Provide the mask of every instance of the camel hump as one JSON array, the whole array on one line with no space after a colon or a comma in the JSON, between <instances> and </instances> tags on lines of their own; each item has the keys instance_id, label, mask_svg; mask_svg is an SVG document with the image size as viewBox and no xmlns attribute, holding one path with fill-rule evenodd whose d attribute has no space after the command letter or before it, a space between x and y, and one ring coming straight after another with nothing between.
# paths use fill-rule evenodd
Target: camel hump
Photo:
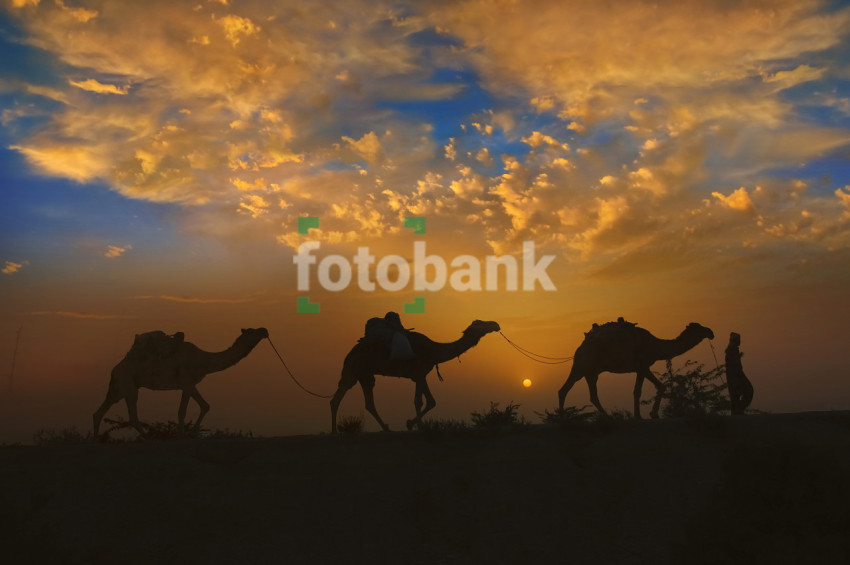
<instances>
[{"instance_id":1,"label":"camel hump","mask_svg":"<svg viewBox=\"0 0 850 565\"><path fill-rule=\"evenodd\" d=\"M410 331L403 328L397 314L394 319L388 315L383 318L370 318L365 325L364 337L359 340L381 350L386 350L386 354L392 361L413 358L413 352L408 338Z\"/></svg>"},{"instance_id":2,"label":"camel hump","mask_svg":"<svg viewBox=\"0 0 850 565\"><path fill-rule=\"evenodd\" d=\"M617 321L612 321L601 324L594 323L590 331L585 332L585 342L603 343L604 342L621 341L624 339L638 340L642 329L637 327L637 323L626 321L623 317L619 317Z\"/></svg>"},{"instance_id":3,"label":"camel hump","mask_svg":"<svg viewBox=\"0 0 850 565\"><path fill-rule=\"evenodd\" d=\"M180 345L184 340L184 335L182 331L171 335L159 330L155 330L136 335L130 354L137 358L166 358L174 355Z\"/></svg>"}]
</instances>

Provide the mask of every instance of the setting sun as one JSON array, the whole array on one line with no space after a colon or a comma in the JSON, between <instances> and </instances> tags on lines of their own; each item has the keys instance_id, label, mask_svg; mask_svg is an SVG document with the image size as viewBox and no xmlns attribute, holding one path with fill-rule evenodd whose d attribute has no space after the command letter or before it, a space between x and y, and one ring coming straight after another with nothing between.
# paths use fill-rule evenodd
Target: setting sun
<instances>
[{"instance_id":1,"label":"setting sun","mask_svg":"<svg viewBox=\"0 0 850 565\"><path fill-rule=\"evenodd\" d=\"M531 379L527 378L522 381L522 385L526 388L528 388L532 386L532 382Z\"/></svg>"}]
</instances>

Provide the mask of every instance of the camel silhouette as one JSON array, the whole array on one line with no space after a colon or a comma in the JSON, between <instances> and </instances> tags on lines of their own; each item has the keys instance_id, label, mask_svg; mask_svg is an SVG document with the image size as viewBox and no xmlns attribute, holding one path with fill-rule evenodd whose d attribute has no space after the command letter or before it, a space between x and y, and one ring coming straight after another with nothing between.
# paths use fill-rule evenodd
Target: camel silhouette
<instances>
[{"instance_id":1,"label":"camel silhouette","mask_svg":"<svg viewBox=\"0 0 850 565\"><path fill-rule=\"evenodd\" d=\"M361 339L351 350L345 358L338 387L330 402L332 419L332 434L337 432L336 424L338 407L347 391L359 382L363 391L366 409L375 419L383 431L389 431L389 427L383 422L375 408L373 392L376 374L386 376L406 378L413 380L416 386L414 395L415 417L407 422L408 431L421 424L421 418L437 405L425 379L429 372L440 363L456 358L477 344L484 335L501 329L496 322L475 320L463 331L463 335L458 340L448 343L439 343L418 332L405 331L413 353L413 358L401 360L390 360L386 350L374 347L369 341ZM423 409L423 396L426 403Z\"/></svg>"},{"instance_id":2,"label":"camel silhouette","mask_svg":"<svg viewBox=\"0 0 850 565\"><path fill-rule=\"evenodd\" d=\"M589 389L591 402L602 414L606 413L598 400L597 381L600 372L627 373L637 373L634 391L634 417L640 420L640 401L642 385L645 379L654 384L657 390L650 416L657 419L665 386L650 372L650 366L658 360L671 359L689 350L706 338L713 339L714 335L710 329L696 323L690 323L679 336L671 340L658 339L645 329L621 319L617 322L610 322L599 326L595 324L575 353L572 369L565 383L558 392L559 408L563 409L566 396L576 382L585 377Z\"/></svg>"},{"instance_id":3,"label":"camel silhouette","mask_svg":"<svg viewBox=\"0 0 850 565\"><path fill-rule=\"evenodd\" d=\"M144 431L138 419L137 408L138 389L142 387L154 390L182 390L182 395L178 411L179 430L183 430L186 412L190 398L195 400L201 410L193 428L198 429L210 406L201 396L196 387L206 375L224 370L234 365L249 354L262 339L268 338L268 331L264 328L243 329L231 347L221 352L207 352L188 342L180 341L172 346L172 350L161 355L151 355L138 351L139 336L127 355L113 368L105 400L93 415L94 438L98 436L100 422L111 406L123 398L128 408L129 422L140 434L144 435Z\"/></svg>"}]
</instances>

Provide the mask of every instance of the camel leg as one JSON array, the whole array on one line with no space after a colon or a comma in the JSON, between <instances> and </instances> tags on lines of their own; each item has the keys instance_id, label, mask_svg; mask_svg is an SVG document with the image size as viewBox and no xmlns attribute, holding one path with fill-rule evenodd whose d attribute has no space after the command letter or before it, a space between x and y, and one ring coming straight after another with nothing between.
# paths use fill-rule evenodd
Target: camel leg
<instances>
[{"instance_id":1,"label":"camel leg","mask_svg":"<svg viewBox=\"0 0 850 565\"><path fill-rule=\"evenodd\" d=\"M422 391L421 383L417 381L415 385L414 403L415 411L415 418L406 421L406 427L410 432L420 419L422 412L424 394Z\"/></svg>"},{"instance_id":2,"label":"camel leg","mask_svg":"<svg viewBox=\"0 0 850 565\"><path fill-rule=\"evenodd\" d=\"M591 403L593 404L602 415L607 415L599 400L598 395L597 386L598 374L593 375L586 375L586 381L588 385Z\"/></svg>"},{"instance_id":3,"label":"camel leg","mask_svg":"<svg viewBox=\"0 0 850 565\"><path fill-rule=\"evenodd\" d=\"M184 389L182 392L181 399L178 410L178 432L183 433L185 426L185 418L187 411L189 401L191 397L190 392Z\"/></svg>"},{"instance_id":4,"label":"camel leg","mask_svg":"<svg viewBox=\"0 0 850 565\"><path fill-rule=\"evenodd\" d=\"M129 423L132 427L136 429L139 434L144 437L146 434L138 418L137 409L138 389L132 381L126 380L121 380L119 383L119 388L127 406Z\"/></svg>"},{"instance_id":5,"label":"camel leg","mask_svg":"<svg viewBox=\"0 0 850 565\"><path fill-rule=\"evenodd\" d=\"M645 375L642 371L638 371L635 384L633 393L634 397L634 418L639 420L642 419L640 411L640 403L642 388L643 383L645 379Z\"/></svg>"},{"instance_id":6,"label":"camel leg","mask_svg":"<svg viewBox=\"0 0 850 565\"><path fill-rule=\"evenodd\" d=\"M416 414L415 418L407 421L407 426L408 430L412 430L414 426L419 426L424 415L436 406L436 401L431 392L426 380L416 380L416 389L414 403ZM425 405L423 410L423 396L425 400Z\"/></svg>"},{"instance_id":7,"label":"camel leg","mask_svg":"<svg viewBox=\"0 0 850 565\"><path fill-rule=\"evenodd\" d=\"M375 383L375 379L374 375L368 375L368 377L360 379L361 388L363 389L366 410L373 416L383 431L390 431L388 426L381 419L375 407L373 390Z\"/></svg>"},{"instance_id":8,"label":"camel leg","mask_svg":"<svg viewBox=\"0 0 850 565\"><path fill-rule=\"evenodd\" d=\"M93 435L94 439L97 439L99 434L99 427L103 418L110 408L117 402L121 400L122 396L116 381L111 378L109 384L109 386L106 397L102 404L93 414Z\"/></svg>"},{"instance_id":9,"label":"camel leg","mask_svg":"<svg viewBox=\"0 0 850 565\"><path fill-rule=\"evenodd\" d=\"M648 368L642 371L643 376L653 384L656 388L656 394L650 414L650 418L657 419L659 416L659 409L666 390L664 384L657 379Z\"/></svg>"},{"instance_id":10,"label":"camel leg","mask_svg":"<svg viewBox=\"0 0 850 565\"><path fill-rule=\"evenodd\" d=\"M336 423L338 410L340 403L347 392L359 381L354 371L349 368L346 363L343 368L342 373L337 390L330 401L332 421L332 429L331 433L335 434L338 432Z\"/></svg>"},{"instance_id":11,"label":"camel leg","mask_svg":"<svg viewBox=\"0 0 850 565\"><path fill-rule=\"evenodd\" d=\"M574 366L568 378L565 383L561 388L558 393L559 399L559 410L563 410L565 399L568 393L575 383L579 381L582 377Z\"/></svg>"},{"instance_id":12,"label":"camel leg","mask_svg":"<svg viewBox=\"0 0 850 565\"><path fill-rule=\"evenodd\" d=\"M192 399L194 399L199 406L200 410L198 417L193 427L195 431L201 430L200 429L201 422L205 415L209 410L210 406L203 398L198 391L196 387L193 386L189 391L189 394Z\"/></svg>"}]
</instances>

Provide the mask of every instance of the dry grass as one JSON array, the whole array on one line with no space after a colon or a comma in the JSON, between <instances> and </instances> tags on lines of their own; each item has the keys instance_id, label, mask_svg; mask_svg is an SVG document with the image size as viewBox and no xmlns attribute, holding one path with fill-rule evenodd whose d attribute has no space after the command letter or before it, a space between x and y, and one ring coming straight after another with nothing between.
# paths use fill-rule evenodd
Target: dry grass
<instances>
[{"instance_id":1,"label":"dry grass","mask_svg":"<svg viewBox=\"0 0 850 565\"><path fill-rule=\"evenodd\" d=\"M337 431L343 434L351 436L361 434L364 429L364 419L362 414L358 416L343 416L338 419L337 426Z\"/></svg>"}]
</instances>

